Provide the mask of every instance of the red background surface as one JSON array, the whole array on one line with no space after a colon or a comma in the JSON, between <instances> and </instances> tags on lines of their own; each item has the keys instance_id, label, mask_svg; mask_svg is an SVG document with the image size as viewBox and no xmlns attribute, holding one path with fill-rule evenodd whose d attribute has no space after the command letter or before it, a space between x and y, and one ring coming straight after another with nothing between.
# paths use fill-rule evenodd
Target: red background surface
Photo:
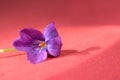
<instances>
[{"instance_id":1,"label":"red background surface","mask_svg":"<svg viewBox=\"0 0 120 80\"><path fill-rule=\"evenodd\" d=\"M18 35L18 31L23 28L28 27L32 27L38 29L43 32L44 29L47 24L51 21L55 21L57 30L61 36L63 42L62 53L61 51L61 56L57 58L50 58L45 61L45 62L38 64L32 64L27 61L24 52L6 53L0 54L0 80L56 80L120 80L120 26L119 28L120 22L120 1L118 0L58 0L4 0L0 0L0 48L12 47L12 42Z\"/></svg>"}]
</instances>

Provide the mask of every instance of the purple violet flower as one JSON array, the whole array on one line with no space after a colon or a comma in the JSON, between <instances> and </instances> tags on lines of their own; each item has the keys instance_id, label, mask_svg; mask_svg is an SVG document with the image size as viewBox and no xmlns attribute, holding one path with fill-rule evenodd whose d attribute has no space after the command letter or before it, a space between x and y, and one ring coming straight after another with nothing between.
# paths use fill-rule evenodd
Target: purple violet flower
<instances>
[{"instance_id":1,"label":"purple violet flower","mask_svg":"<svg viewBox=\"0 0 120 80\"><path fill-rule=\"evenodd\" d=\"M39 31L35 29L29 28L22 29L20 32L20 37L13 42L14 47L18 50L21 50L27 52L27 59L32 63L38 63L43 61L46 60L47 56L47 53L52 56L56 57L60 55L60 53L62 45L61 39L58 34L57 30L56 30L54 22L52 22L48 24L45 29L43 34Z\"/></svg>"}]
</instances>

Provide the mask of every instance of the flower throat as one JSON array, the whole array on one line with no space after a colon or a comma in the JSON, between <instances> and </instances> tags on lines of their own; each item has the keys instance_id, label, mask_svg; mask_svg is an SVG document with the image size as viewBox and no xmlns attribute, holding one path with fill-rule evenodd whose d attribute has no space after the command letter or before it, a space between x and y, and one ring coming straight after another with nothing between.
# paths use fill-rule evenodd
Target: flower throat
<instances>
[{"instance_id":1,"label":"flower throat","mask_svg":"<svg viewBox=\"0 0 120 80\"><path fill-rule=\"evenodd\" d=\"M44 42L40 42L39 46L42 47L46 47L46 43L43 41Z\"/></svg>"}]
</instances>

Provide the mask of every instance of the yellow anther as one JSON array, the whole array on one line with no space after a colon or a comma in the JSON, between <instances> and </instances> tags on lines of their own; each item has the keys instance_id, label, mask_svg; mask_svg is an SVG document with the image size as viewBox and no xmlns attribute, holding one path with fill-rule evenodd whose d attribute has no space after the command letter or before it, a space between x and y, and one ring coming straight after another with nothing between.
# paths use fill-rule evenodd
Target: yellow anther
<instances>
[{"instance_id":1,"label":"yellow anther","mask_svg":"<svg viewBox=\"0 0 120 80\"><path fill-rule=\"evenodd\" d=\"M40 42L39 46L42 47L46 47L46 43L44 42Z\"/></svg>"}]
</instances>

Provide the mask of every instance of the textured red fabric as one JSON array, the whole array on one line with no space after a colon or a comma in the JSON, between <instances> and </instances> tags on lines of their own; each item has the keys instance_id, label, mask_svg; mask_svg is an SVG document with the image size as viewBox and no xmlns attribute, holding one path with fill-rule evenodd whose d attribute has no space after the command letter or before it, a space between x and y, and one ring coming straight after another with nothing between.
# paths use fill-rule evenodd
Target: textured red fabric
<instances>
[{"instance_id":1,"label":"textured red fabric","mask_svg":"<svg viewBox=\"0 0 120 80\"><path fill-rule=\"evenodd\" d=\"M36 80L120 80L120 26L119 28L120 20L120 9L119 0L113 1L115 0L94 0L90 1L86 0L52 0L48 1L44 0L6 0L2 1L2 0L0 2L0 11L1 9L0 18L0 48L3 48L12 47L12 43L14 39L18 36L18 31L23 28L28 27L30 27L38 29L43 32L45 25L46 25L51 21L55 21L57 30L61 36L63 43L62 51L61 52L61 56L56 58L48 58L46 61L39 64L31 64L31 63L27 61L26 56L24 52L4 53L0 53L0 80Z\"/></svg>"}]
</instances>

